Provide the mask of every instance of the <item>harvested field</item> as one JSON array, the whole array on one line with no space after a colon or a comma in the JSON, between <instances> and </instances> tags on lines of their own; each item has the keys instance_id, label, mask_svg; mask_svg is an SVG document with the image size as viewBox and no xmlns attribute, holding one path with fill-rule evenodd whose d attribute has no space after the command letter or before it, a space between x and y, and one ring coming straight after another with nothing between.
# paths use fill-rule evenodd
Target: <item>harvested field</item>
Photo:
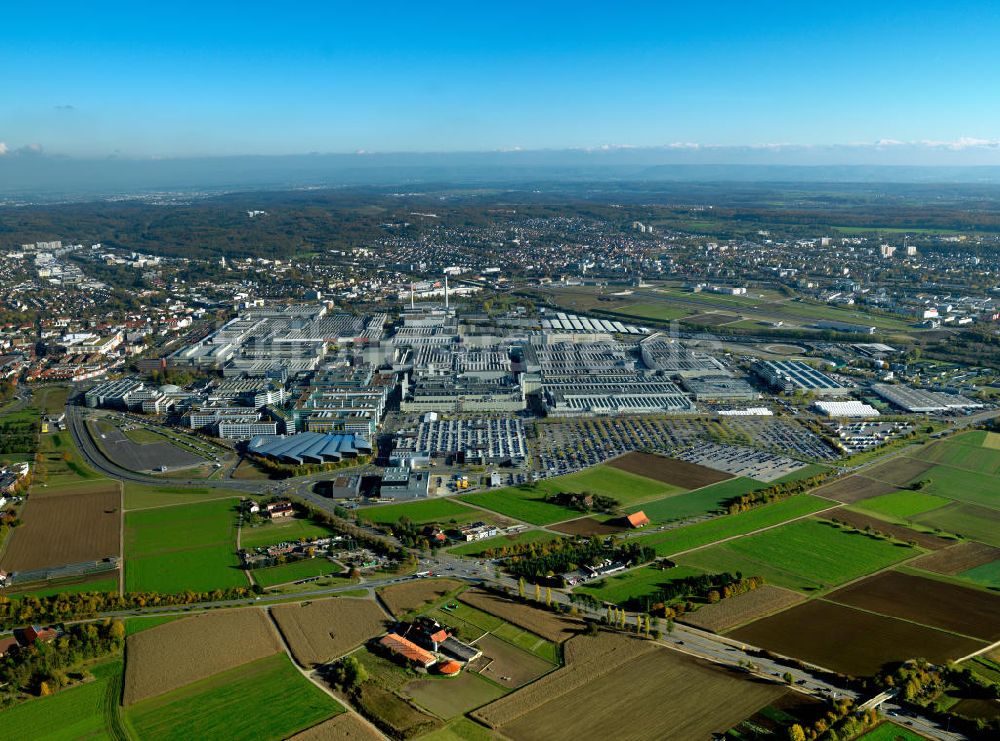
<instances>
[{"instance_id":1,"label":"harvested field","mask_svg":"<svg viewBox=\"0 0 1000 741\"><path fill-rule=\"evenodd\" d=\"M918 546L933 550L937 550L954 546L955 540L938 536L932 533L922 532L909 528L904 525L895 524L870 515L843 508L825 514L826 519L844 522L857 529L862 530L869 526L876 530L886 533L904 542L914 541Z\"/></svg>"},{"instance_id":2,"label":"harvested field","mask_svg":"<svg viewBox=\"0 0 1000 741\"><path fill-rule=\"evenodd\" d=\"M775 684L750 680L741 675L637 639L605 634L597 638L579 637L567 643L567 666L472 714L477 718L511 738L530 740L597 738L632 739L667 738L687 739L708 738L727 729L786 692ZM608 695L615 692L614 712L608 712ZM628 686L628 692L616 691Z\"/></svg>"},{"instance_id":3,"label":"harvested field","mask_svg":"<svg viewBox=\"0 0 1000 741\"><path fill-rule=\"evenodd\" d=\"M411 682L402 688L401 692L421 707L446 720L460 716L469 711L487 704L504 695L505 690L485 680L475 673L463 672L457 676L445 679L422 679Z\"/></svg>"},{"instance_id":4,"label":"harvested field","mask_svg":"<svg viewBox=\"0 0 1000 741\"><path fill-rule=\"evenodd\" d=\"M459 600L471 606L496 616L508 622L552 641L561 642L576 634L583 626L579 620L561 616L525 605L494 594L477 590L469 590L460 595Z\"/></svg>"},{"instance_id":5,"label":"harvested field","mask_svg":"<svg viewBox=\"0 0 1000 741\"><path fill-rule=\"evenodd\" d=\"M853 676L867 676L876 673L885 663L923 657L934 663L943 663L966 655L983 647L982 642L897 619L881 616L822 600L813 600L737 629L727 634L731 638Z\"/></svg>"},{"instance_id":6,"label":"harvested field","mask_svg":"<svg viewBox=\"0 0 1000 741\"><path fill-rule=\"evenodd\" d=\"M904 619L992 642L1000 639L1000 596L938 580L889 571L850 585L832 593L826 598L831 601L890 616Z\"/></svg>"},{"instance_id":7,"label":"harvested field","mask_svg":"<svg viewBox=\"0 0 1000 741\"><path fill-rule=\"evenodd\" d=\"M474 663L470 670L480 673L494 682L508 688L517 688L532 681L553 669L554 665L534 655L522 650L488 633L474 644L483 652L483 656Z\"/></svg>"},{"instance_id":8,"label":"harvested field","mask_svg":"<svg viewBox=\"0 0 1000 741\"><path fill-rule=\"evenodd\" d=\"M685 614L681 621L696 627L715 632L722 632L765 616L779 612L804 601L805 597L793 591L770 585L766 585L752 591L711 604L705 605L693 612Z\"/></svg>"},{"instance_id":9,"label":"harvested field","mask_svg":"<svg viewBox=\"0 0 1000 741\"><path fill-rule=\"evenodd\" d=\"M173 621L130 635L127 639L127 662L123 703L128 705L175 689L218 673L282 651L281 643L262 610L250 608L212 612Z\"/></svg>"},{"instance_id":10,"label":"harvested field","mask_svg":"<svg viewBox=\"0 0 1000 741\"><path fill-rule=\"evenodd\" d=\"M610 461L606 465L662 482L686 489L695 489L732 478L730 474L699 465L650 453L631 452Z\"/></svg>"},{"instance_id":11,"label":"harvested field","mask_svg":"<svg viewBox=\"0 0 1000 741\"><path fill-rule=\"evenodd\" d=\"M894 485L863 476L855 475L836 480L830 484L817 489L814 493L843 503L848 504L893 492L899 489Z\"/></svg>"},{"instance_id":12,"label":"harvested field","mask_svg":"<svg viewBox=\"0 0 1000 741\"><path fill-rule=\"evenodd\" d=\"M623 532L628 529L623 524L618 524L623 518L612 519L605 522L593 517L585 517L560 523L551 527L552 530L571 535L589 536L596 535L610 535Z\"/></svg>"},{"instance_id":13,"label":"harvested field","mask_svg":"<svg viewBox=\"0 0 1000 741\"><path fill-rule=\"evenodd\" d=\"M26 571L96 560L120 554L121 495L116 481L88 485L75 493L49 494L36 491L29 496L22 515L23 524L13 530L0 565L3 571Z\"/></svg>"},{"instance_id":14,"label":"harvested field","mask_svg":"<svg viewBox=\"0 0 1000 741\"><path fill-rule=\"evenodd\" d=\"M920 558L909 564L915 567L940 574L952 575L987 564L1000 559L1000 548L976 542L966 541Z\"/></svg>"},{"instance_id":15,"label":"harvested field","mask_svg":"<svg viewBox=\"0 0 1000 741\"><path fill-rule=\"evenodd\" d=\"M865 477L901 487L906 485L922 474L934 467L934 463L907 457L898 457L873 468L866 469Z\"/></svg>"},{"instance_id":16,"label":"harvested field","mask_svg":"<svg viewBox=\"0 0 1000 741\"><path fill-rule=\"evenodd\" d=\"M280 605L271 608L271 614L298 663L305 667L328 662L346 653L360 644L384 631L387 618L373 600L344 598L332 598L301 604Z\"/></svg>"},{"instance_id":17,"label":"harvested field","mask_svg":"<svg viewBox=\"0 0 1000 741\"><path fill-rule=\"evenodd\" d=\"M961 716L974 719L980 719L991 720L1000 719L1000 701L994 699L978 698L966 698L961 700L951 707L950 711Z\"/></svg>"},{"instance_id":18,"label":"harvested field","mask_svg":"<svg viewBox=\"0 0 1000 741\"><path fill-rule=\"evenodd\" d=\"M295 735L291 737L288 741L381 741L384 737L354 713L346 712Z\"/></svg>"},{"instance_id":19,"label":"harvested field","mask_svg":"<svg viewBox=\"0 0 1000 741\"><path fill-rule=\"evenodd\" d=\"M397 617L435 602L443 598L449 593L463 586L463 582L451 579L424 579L392 585L378 590L378 595L392 614Z\"/></svg>"}]
</instances>

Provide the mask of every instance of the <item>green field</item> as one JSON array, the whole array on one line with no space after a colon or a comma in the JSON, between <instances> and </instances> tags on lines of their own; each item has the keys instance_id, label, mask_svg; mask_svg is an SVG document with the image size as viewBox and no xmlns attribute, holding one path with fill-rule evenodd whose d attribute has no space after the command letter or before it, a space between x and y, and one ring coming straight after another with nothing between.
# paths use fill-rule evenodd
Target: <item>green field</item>
<instances>
[{"instance_id":1,"label":"green field","mask_svg":"<svg viewBox=\"0 0 1000 741\"><path fill-rule=\"evenodd\" d=\"M1000 477L990 476L979 472L953 467L949 465L937 465L916 477L910 483L921 481L928 482L922 490L922 492L950 499L1000 510Z\"/></svg>"},{"instance_id":2,"label":"green field","mask_svg":"<svg viewBox=\"0 0 1000 741\"><path fill-rule=\"evenodd\" d=\"M478 556L490 549L529 543L540 543L550 541L560 537L551 533L539 530L526 530L513 535L503 535L465 544L449 549L449 552L456 555L473 557Z\"/></svg>"},{"instance_id":3,"label":"green field","mask_svg":"<svg viewBox=\"0 0 1000 741\"><path fill-rule=\"evenodd\" d=\"M126 710L128 719L140 738L184 741L197 738L231 738L284 739L344 711L342 706L301 675L283 653L247 664L135 704Z\"/></svg>"},{"instance_id":4,"label":"green field","mask_svg":"<svg viewBox=\"0 0 1000 741\"><path fill-rule=\"evenodd\" d=\"M268 521L256 526L250 526L244 525L240 534L240 543L242 548L247 549L276 544L282 542L297 542L303 539L320 538L330 536L333 531L327 527L304 518L286 518L274 522Z\"/></svg>"},{"instance_id":5,"label":"green field","mask_svg":"<svg viewBox=\"0 0 1000 741\"><path fill-rule=\"evenodd\" d=\"M668 556L684 551L713 543L721 539L746 534L762 528L779 524L791 519L807 515L834 506L828 501L806 494L795 496L779 502L755 508L747 512L734 515L725 515L707 521L643 536L637 539L644 544L654 547L658 556Z\"/></svg>"},{"instance_id":6,"label":"green field","mask_svg":"<svg viewBox=\"0 0 1000 741\"><path fill-rule=\"evenodd\" d=\"M686 555L679 559L680 563L711 572L740 571L745 575L763 576L768 583L806 592L835 586L886 567L920 553L918 549L896 542L878 539L859 532L840 528L819 520L805 519L744 538L737 539Z\"/></svg>"},{"instance_id":7,"label":"green field","mask_svg":"<svg viewBox=\"0 0 1000 741\"><path fill-rule=\"evenodd\" d=\"M644 303L626 304L613 309L614 313L624 317L632 317L664 321L669 321L683 318L696 312L691 309L676 306L663 302L646 302Z\"/></svg>"},{"instance_id":8,"label":"green field","mask_svg":"<svg viewBox=\"0 0 1000 741\"><path fill-rule=\"evenodd\" d=\"M584 586L577 587L574 591L591 595L597 599L619 605L624 605L629 602L653 594L664 585L674 580L703 573L702 570L685 566L679 566L672 569L663 569L650 565L614 576L598 580Z\"/></svg>"},{"instance_id":9,"label":"green field","mask_svg":"<svg viewBox=\"0 0 1000 741\"><path fill-rule=\"evenodd\" d=\"M229 491L221 491L204 487L150 486L133 482L124 482L124 506L126 510L131 510L158 507L170 505L190 504L217 499L230 499L239 494Z\"/></svg>"},{"instance_id":10,"label":"green field","mask_svg":"<svg viewBox=\"0 0 1000 741\"><path fill-rule=\"evenodd\" d=\"M236 520L236 499L225 499L202 503L127 512L125 518L125 578L127 591L152 591L174 593L186 590L200 591L248 585L240 569L235 550Z\"/></svg>"},{"instance_id":11,"label":"green field","mask_svg":"<svg viewBox=\"0 0 1000 741\"><path fill-rule=\"evenodd\" d=\"M172 621L178 619L178 615L167 615L163 616L129 617L124 620L126 631L126 635L132 635L143 631Z\"/></svg>"},{"instance_id":12,"label":"green field","mask_svg":"<svg viewBox=\"0 0 1000 741\"><path fill-rule=\"evenodd\" d=\"M719 509L725 500L768 486L747 477L740 477L721 482L692 491L678 494L628 508L629 513L642 510L652 522L657 524L688 519Z\"/></svg>"},{"instance_id":13,"label":"green field","mask_svg":"<svg viewBox=\"0 0 1000 741\"><path fill-rule=\"evenodd\" d=\"M578 493L586 491L593 494L613 497L624 506L666 495L685 491L680 488L608 466L595 466L575 473L543 480L536 483L463 496L462 500L497 512L512 518L537 525L546 525L583 516L585 513L545 501L548 495L566 492Z\"/></svg>"},{"instance_id":14,"label":"green field","mask_svg":"<svg viewBox=\"0 0 1000 741\"><path fill-rule=\"evenodd\" d=\"M91 667L94 681L63 690L51 696L26 701L0 713L0 741L23 741L27 739L51 741L68 741L91 738L107 738L124 737L118 705L124 665L120 659Z\"/></svg>"},{"instance_id":15,"label":"green field","mask_svg":"<svg viewBox=\"0 0 1000 741\"><path fill-rule=\"evenodd\" d=\"M446 726L431 733L420 737L420 741L494 741L498 738L493 732L486 728L465 717L461 717L454 720Z\"/></svg>"},{"instance_id":16,"label":"green field","mask_svg":"<svg viewBox=\"0 0 1000 741\"><path fill-rule=\"evenodd\" d=\"M934 528L988 544L1000 547L1000 512L993 510L960 503L955 503L912 518L914 522L928 528Z\"/></svg>"},{"instance_id":17,"label":"green field","mask_svg":"<svg viewBox=\"0 0 1000 741\"><path fill-rule=\"evenodd\" d=\"M988 587L1000 588L1000 559L990 563L984 564L962 572L956 576Z\"/></svg>"},{"instance_id":18,"label":"green field","mask_svg":"<svg viewBox=\"0 0 1000 741\"><path fill-rule=\"evenodd\" d=\"M449 498L427 500L375 506L357 510L358 519L376 523L389 524L397 522L402 516L408 518L415 524L458 522L463 522L479 518L482 514Z\"/></svg>"},{"instance_id":19,"label":"green field","mask_svg":"<svg viewBox=\"0 0 1000 741\"><path fill-rule=\"evenodd\" d=\"M858 741L928 741L925 737L910 730L887 721L882 723L874 729L858 738Z\"/></svg>"},{"instance_id":20,"label":"green field","mask_svg":"<svg viewBox=\"0 0 1000 741\"><path fill-rule=\"evenodd\" d=\"M923 459L992 476L1000 476L1000 450L986 446L988 439L986 431L973 431L933 444L920 455Z\"/></svg>"},{"instance_id":21,"label":"green field","mask_svg":"<svg viewBox=\"0 0 1000 741\"><path fill-rule=\"evenodd\" d=\"M87 581L68 584L60 584L8 594L11 599L16 599L30 596L38 598L63 594L75 594L87 592L117 592L119 585L117 575Z\"/></svg>"},{"instance_id":22,"label":"green field","mask_svg":"<svg viewBox=\"0 0 1000 741\"><path fill-rule=\"evenodd\" d=\"M268 587L311 577L332 574L342 574L344 568L324 558L312 558L293 562L277 566L255 570L251 572L255 582L263 587ZM345 578L344 583L351 583Z\"/></svg>"},{"instance_id":23,"label":"green field","mask_svg":"<svg viewBox=\"0 0 1000 741\"><path fill-rule=\"evenodd\" d=\"M936 509L948 504L951 500L918 491L900 490L856 502L851 508L883 515L891 518L904 519Z\"/></svg>"}]
</instances>

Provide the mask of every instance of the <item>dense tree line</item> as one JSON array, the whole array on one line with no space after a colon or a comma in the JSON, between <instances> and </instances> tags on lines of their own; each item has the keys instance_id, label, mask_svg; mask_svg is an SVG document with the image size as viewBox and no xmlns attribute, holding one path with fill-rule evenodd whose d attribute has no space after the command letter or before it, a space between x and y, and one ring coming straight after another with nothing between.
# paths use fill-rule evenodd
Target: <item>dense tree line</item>
<instances>
[{"instance_id":1,"label":"dense tree line","mask_svg":"<svg viewBox=\"0 0 1000 741\"><path fill-rule=\"evenodd\" d=\"M43 696L51 694L70 683L70 673L86 661L105 657L120 651L124 645L125 631L124 624L118 620L106 620L68 626L62 635L50 642L44 643L36 639L35 644L14 649L0 661L0 684L6 701L10 701L21 691Z\"/></svg>"},{"instance_id":2,"label":"dense tree line","mask_svg":"<svg viewBox=\"0 0 1000 741\"><path fill-rule=\"evenodd\" d=\"M0 595L0 628L9 628L14 626L75 619L85 619L97 617L99 613L114 612L149 607L186 605L204 602L243 599L251 597L256 593L248 588L239 587L202 592L186 591L174 594L163 594L155 592L130 592L120 595L115 592L86 592L38 597L33 595L13 596Z\"/></svg>"},{"instance_id":3,"label":"dense tree line","mask_svg":"<svg viewBox=\"0 0 1000 741\"><path fill-rule=\"evenodd\" d=\"M829 477L829 473L824 472L807 478L793 481L774 484L768 487L736 496L724 501L723 506L729 514L737 514L767 504L773 503L807 491L818 486Z\"/></svg>"},{"instance_id":4,"label":"dense tree line","mask_svg":"<svg viewBox=\"0 0 1000 741\"><path fill-rule=\"evenodd\" d=\"M744 577L739 571L735 574L725 573L695 575L676 579L672 579L661 585L653 592L638 598L632 598L626 603L628 607L655 615L672 618L678 611L670 605L679 599L703 601L710 604L754 590L764 585L764 578L759 576ZM668 607L673 614L667 614Z\"/></svg>"}]
</instances>

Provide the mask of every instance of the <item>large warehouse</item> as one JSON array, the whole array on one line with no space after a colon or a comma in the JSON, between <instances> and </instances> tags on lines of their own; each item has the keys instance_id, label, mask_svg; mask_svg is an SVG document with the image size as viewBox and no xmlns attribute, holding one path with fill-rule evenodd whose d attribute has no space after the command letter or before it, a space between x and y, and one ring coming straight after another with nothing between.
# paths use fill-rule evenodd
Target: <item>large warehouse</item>
<instances>
[{"instance_id":1,"label":"large warehouse","mask_svg":"<svg viewBox=\"0 0 1000 741\"><path fill-rule=\"evenodd\" d=\"M361 454L370 454L372 450L370 443L362 437L352 434L328 434L306 432L287 436L262 435L252 438L247 445L248 452L274 459L280 462L297 465L308 464L316 464L339 461L345 458L353 458Z\"/></svg>"}]
</instances>

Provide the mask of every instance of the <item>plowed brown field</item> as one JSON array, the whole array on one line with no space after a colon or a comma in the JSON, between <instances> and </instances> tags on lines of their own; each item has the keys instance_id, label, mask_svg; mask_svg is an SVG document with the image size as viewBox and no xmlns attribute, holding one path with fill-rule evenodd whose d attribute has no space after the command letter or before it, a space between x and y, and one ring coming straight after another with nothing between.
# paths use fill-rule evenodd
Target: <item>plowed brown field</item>
<instances>
[{"instance_id":1,"label":"plowed brown field","mask_svg":"<svg viewBox=\"0 0 1000 741\"><path fill-rule=\"evenodd\" d=\"M331 661L386 630L387 617L374 601L365 599L331 598L303 604L282 605L271 608L271 613L298 663L306 667Z\"/></svg>"},{"instance_id":2,"label":"plowed brown field","mask_svg":"<svg viewBox=\"0 0 1000 741\"><path fill-rule=\"evenodd\" d=\"M632 452L607 462L606 465L662 482L687 489L695 489L732 478L731 474L688 462L648 453Z\"/></svg>"}]
</instances>

